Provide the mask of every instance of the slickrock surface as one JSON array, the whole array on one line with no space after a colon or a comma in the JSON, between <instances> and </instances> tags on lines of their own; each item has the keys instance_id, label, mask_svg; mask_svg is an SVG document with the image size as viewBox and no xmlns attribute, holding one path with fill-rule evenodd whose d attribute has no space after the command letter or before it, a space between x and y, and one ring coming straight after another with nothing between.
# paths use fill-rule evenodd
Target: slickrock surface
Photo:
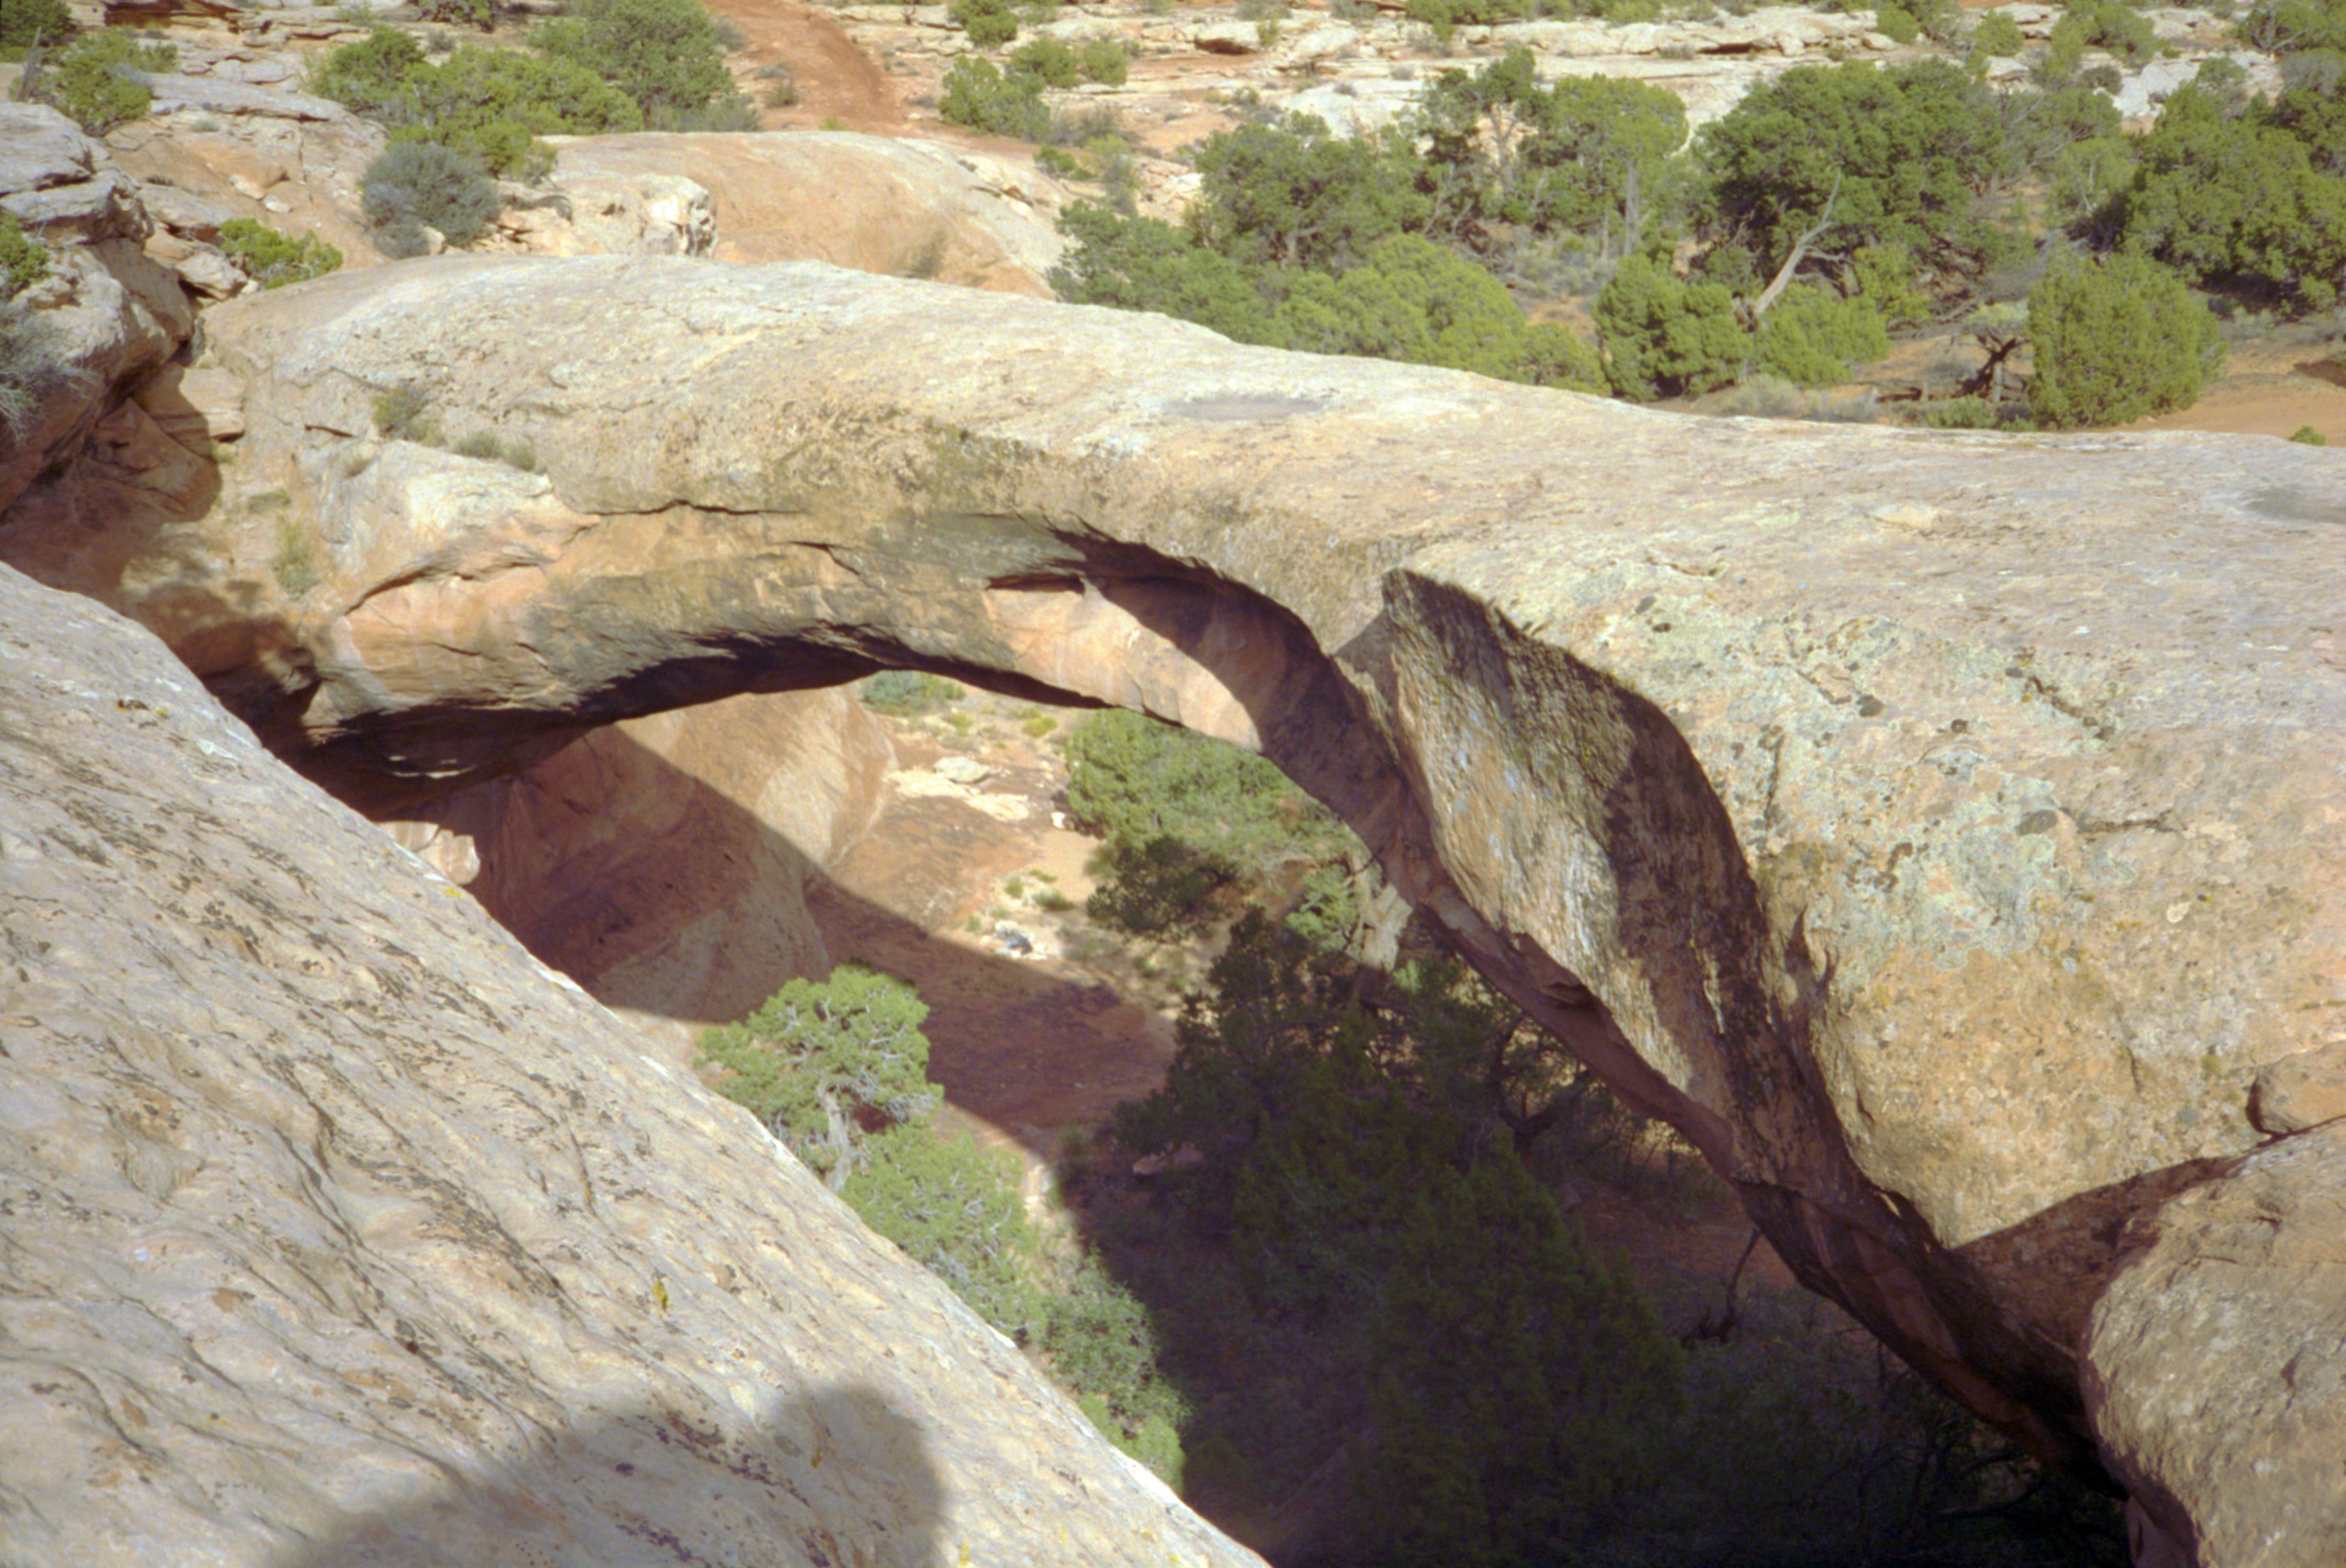
<instances>
[{"instance_id":1,"label":"slickrock surface","mask_svg":"<svg viewBox=\"0 0 2346 1568\"><path fill-rule=\"evenodd\" d=\"M419 264L230 304L210 318L219 368L243 381L245 433L222 504L155 543L124 538L96 511L14 514L0 555L140 614L307 771L373 810L401 809L536 761L589 726L733 693L821 686L890 663L1135 706L1260 748L1343 813L1489 975L1642 1105L1670 1117L1734 1183L1787 1261L1953 1390L2044 1450L2091 1465L2098 1446L2140 1498L2146 1553L2188 1551L2194 1466L2229 1444L2326 1463L2341 1440L2331 1396L2280 1377L2269 1338L2197 1375L2256 1386L2238 1425L2202 1431L2081 1390L2088 1322L2137 1227L2267 1140L2330 1103L2345 1030L2346 453L2178 434L2024 439L1678 418L1443 372L1243 349L1182 324L792 265L749 270L649 258ZM375 436L373 400L402 384L423 392L451 438L481 429L534 443L543 477ZM2315 1499L2268 1564L2329 1562ZM2293 1333L2280 1289L2260 1335Z\"/></svg>"},{"instance_id":2,"label":"slickrock surface","mask_svg":"<svg viewBox=\"0 0 2346 1568\"><path fill-rule=\"evenodd\" d=\"M152 637L96 606L0 573L0 1560L13 1563L332 1565L755 1563L910 1565L1253 1563L1092 1433L1081 1416L926 1274L868 1234L745 1115L646 1058L615 1019L529 958L468 898L269 757Z\"/></svg>"},{"instance_id":3,"label":"slickrock surface","mask_svg":"<svg viewBox=\"0 0 2346 1568\"><path fill-rule=\"evenodd\" d=\"M566 188L597 179L614 183L684 175L709 190L715 226L714 258L729 261L814 260L863 270L1049 297L1045 277L1066 248L1053 221L1066 193L1056 182L986 154L917 140L892 140L841 132L747 135L646 134L559 140L555 181Z\"/></svg>"}]
</instances>

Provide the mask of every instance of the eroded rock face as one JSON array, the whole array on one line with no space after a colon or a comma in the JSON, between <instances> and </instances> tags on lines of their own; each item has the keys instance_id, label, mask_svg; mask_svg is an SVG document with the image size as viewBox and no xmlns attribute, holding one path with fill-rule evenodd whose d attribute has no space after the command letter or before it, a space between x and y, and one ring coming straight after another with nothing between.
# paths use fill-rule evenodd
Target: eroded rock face
<instances>
[{"instance_id":1,"label":"eroded rock face","mask_svg":"<svg viewBox=\"0 0 2346 1568\"><path fill-rule=\"evenodd\" d=\"M474 896L536 957L578 983L634 1028L640 1041L681 1064L702 1029L744 1017L790 977L828 972L831 962L805 901L809 878L836 863L863 830L879 802L891 753L885 736L844 687L831 690L743 696L597 729L536 766L431 803L393 826L394 835Z\"/></svg>"},{"instance_id":2,"label":"eroded rock face","mask_svg":"<svg viewBox=\"0 0 2346 1568\"><path fill-rule=\"evenodd\" d=\"M2097 1437L2144 1508L2145 1552L2190 1551L2189 1432L2136 1443L2089 1423L2078 1358L2128 1231L2264 1142L2249 1114L2260 1075L2299 1107L2329 1103L2301 1079L2346 1037L2346 784L2335 768L2346 706L2335 606L2346 600L2346 453L2177 434L2026 440L1677 418L1446 372L1238 348L1188 325L797 267L614 260L438 263L234 304L212 319L222 365L248 382L236 486L281 491L282 515L224 506L189 525L165 568L93 515L0 533L0 552L162 623L180 606L179 646L287 756L372 810L401 810L544 758L587 727L729 693L821 687L888 663L1136 707L1260 748L1346 816L1483 970L1641 1105L1674 1120L1733 1182L1788 1262L1953 1390L2045 1451L2092 1466ZM426 389L445 427L528 437L546 464L542 478L371 436L371 400L401 382ZM188 631L198 593L232 609L256 656ZM287 517L315 542L314 579L295 587L278 566Z\"/></svg>"},{"instance_id":3,"label":"eroded rock face","mask_svg":"<svg viewBox=\"0 0 2346 1568\"><path fill-rule=\"evenodd\" d=\"M0 207L52 249L49 271L11 303L25 314L11 331L34 334L11 351L47 368L36 385L36 406L13 428L0 424L0 510L22 494L43 469L73 451L112 410L121 389L142 380L180 350L194 329L195 310L178 275L149 256L142 245L155 229L133 183L114 168L103 148L56 110L42 105L0 103Z\"/></svg>"},{"instance_id":4,"label":"eroded rock face","mask_svg":"<svg viewBox=\"0 0 2346 1568\"><path fill-rule=\"evenodd\" d=\"M0 569L0 1119L8 1288L0 1294L0 1554L15 1563L382 1565L669 1562L1254 1563L1093 1433L1081 1414L924 1272L869 1233L747 1115L645 1055L627 1028L525 954L468 897L270 758L148 633Z\"/></svg>"}]
</instances>

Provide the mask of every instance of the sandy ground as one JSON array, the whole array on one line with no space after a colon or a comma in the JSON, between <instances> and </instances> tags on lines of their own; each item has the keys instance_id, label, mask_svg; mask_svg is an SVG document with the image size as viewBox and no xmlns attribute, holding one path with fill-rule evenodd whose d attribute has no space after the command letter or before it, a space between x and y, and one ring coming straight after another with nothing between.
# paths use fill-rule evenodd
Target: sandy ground
<instances>
[{"instance_id":1,"label":"sandy ground","mask_svg":"<svg viewBox=\"0 0 2346 1568\"><path fill-rule=\"evenodd\" d=\"M747 46L729 61L743 91L760 107L760 127L766 129L809 128L826 127L879 135L906 136L913 131L898 90L881 66L861 51L830 16L818 8L789 0L706 0L712 14L734 24L742 33ZM758 69L776 63L788 66L800 94L798 104L785 109L763 107L771 80L757 76Z\"/></svg>"},{"instance_id":2,"label":"sandy ground","mask_svg":"<svg viewBox=\"0 0 2346 1568\"><path fill-rule=\"evenodd\" d=\"M2346 445L2346 367L2328 356L2322 346L2291 333L2270 342L2234 348L2228 357L2225 374L2191 409L2143 421L2126 428L2150 430L2193 430L2270 435L2285 439L2309 425L2332 445Z\"/></svg>"},{"instance_id":3,"label":"sandy ground","mask_svg":"<svg viewBox=\"0 0 2346 1568\"><path fill-rule=\"evenodd\" d=\"M1093 841L1052 822L1066 770L1055 747L1017 728L1016 716L1035 711L975 695L963 708L977 719L968 736L937 723L892 725L900 759L878 819L810 902L834 959L860 962L912 982L930 1005L931 1072L964 1125L1049 1158L1063 1129L1097 1124L1117 1103L1148 1095L1161 1080L1174 1044L1161 995L1127 997L1114 966L1079 957L1088 926L1078 912L1092 886L1083 872ZM1041 905L1055 893L1076 908L1053 912ZM941 776L940 764L974 783Z\"/></svg>"}]
</instances>

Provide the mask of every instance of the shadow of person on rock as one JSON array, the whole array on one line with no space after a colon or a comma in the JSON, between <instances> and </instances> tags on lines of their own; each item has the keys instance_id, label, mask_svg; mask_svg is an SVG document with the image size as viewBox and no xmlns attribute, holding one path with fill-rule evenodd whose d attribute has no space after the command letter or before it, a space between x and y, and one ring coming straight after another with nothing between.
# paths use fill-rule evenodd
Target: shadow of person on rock
<instances>
[{"instance_id":1,"label":"shadow of person on rock","mask_svg":"<svg viewBox=\"0 0 2346 1568\"><path fill-rule=\"evenodd\" d=\"M416 1453L405 1475L329 1478L381 1501L368 1511L304 1526L310 1548L280 1560L286 1568L472 1568L484 1563L590 1565L766 1563L918 1568L944 1560L943 1488L919 1425L874 1388L850 1382L774 1401L760 1417L727 1422L657 1405L601 1414L504 1459L483 1453L464 1461Z\"/></svg>"}]
</instances>

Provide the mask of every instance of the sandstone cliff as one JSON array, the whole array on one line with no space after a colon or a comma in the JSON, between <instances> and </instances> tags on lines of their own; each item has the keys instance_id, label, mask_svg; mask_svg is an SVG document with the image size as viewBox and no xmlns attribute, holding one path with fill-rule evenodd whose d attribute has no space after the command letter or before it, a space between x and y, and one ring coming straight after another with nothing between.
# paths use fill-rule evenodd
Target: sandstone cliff
<instances>
[{"instance_id":1,"label":"sandstone cliff","mask_svg":"<svg viewBox=\"0 0 2346 1568\"><path fill-rule=\"evenodd\" d=\"M744 1113L644 1056L629 1030L526 954L466 896L270 758L146 632L0 567L0 1206L7 1287L0 1295L0 1561L110 1568L153 1564L791 1563L841 1565L1252 1563L1093 1433L1082 1416L932 1278L867 1232Z\"/></svg>"},{"instance_id":2,"label":"sandstone cliff","mask_svg":"<svg viewBox=\"0 0 2346 1568\"><path fill-rule=\"evenodd\" d=\"M302 769L375 811L403 811L544 758L594 725L734 693L821 687L887 663L1140 708L1260 748L1342 812L1487 972L1639 1103L1673 1119L1733 1182L1791 1266L1985 1414L2080 1465L2106 1459L2135 1497L2143 1562L2328 1563L2346 1502L2332 1465L2346 1396L2292 1359L2340 1266L2320 1237L2338 1169L2330 1135L2346 1027L2341 636L2346 457L2283 444L2168 435L2032 440L1694 421L1418 369L1241 350L1185 325L797 267L603 260L434 262L230 305L211 319L219 370L242 384L243 436L223 504L153 541L76 504L21 506L0 529L0 555L138 613ZM446 430L527 437L546 461L543 477L378 436L373 400L403 385L424 393ZM2195 1371L2216 1402L2153 1397L2214 1306L2189 1264L2203 1244L2227 1248L2225 1359ZM2289 1193L2287 1242L2252 1252L2220 1238Z\"/></svg>"}]
</instances>

